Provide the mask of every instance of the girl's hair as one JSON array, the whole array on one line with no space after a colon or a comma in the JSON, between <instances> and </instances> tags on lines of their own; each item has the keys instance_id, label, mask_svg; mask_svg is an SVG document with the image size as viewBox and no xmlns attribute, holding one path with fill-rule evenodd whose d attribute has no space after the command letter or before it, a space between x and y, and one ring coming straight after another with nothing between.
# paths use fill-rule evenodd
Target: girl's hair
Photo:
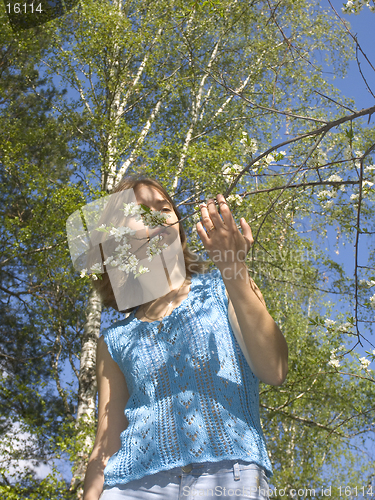
<instances>
[{"instance_id":1,"label":"girl's hair","mask_svg":"<svg viewBox=\"0 0 375 500\"><path fill-rule=\"evenodd\" d=\"M179 220L182 218L180 213L176 205L163 186L159 182L154 179L146 177L126 176L114 187L110 194L116 193L128 189L134 189L138 186L143 185L150 186L158 190L170 203ZM209 263L203 260L195 253L188 248L186 234L181 223L179 223L179 231L185 263L186 276L190 278L193 274L204 273L208 271ZM118 311L117 305L112 287L107 273L105 271L98 280L92 280L93 287L98 291L104 306L111 307ZM135 308L131 308L121 312L130 312Z\"/></svg>"}]
</instances>

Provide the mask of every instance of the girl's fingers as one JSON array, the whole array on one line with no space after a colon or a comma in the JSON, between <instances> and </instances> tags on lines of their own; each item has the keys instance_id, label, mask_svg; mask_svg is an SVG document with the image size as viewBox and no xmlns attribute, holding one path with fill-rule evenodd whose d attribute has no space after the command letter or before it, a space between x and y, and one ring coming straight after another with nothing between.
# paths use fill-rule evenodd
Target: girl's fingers
<instances>
[{"instance_id":1,"label":"girl's fingers","mask_svg":"<svg viewBox=\"0 0 375 500\"><path fill-rule=\"evenodd\" d=\"M254 241L250 225L247 222L244 218L241 218L240 222L242 230L243 235L250 243L250 245L252 245Z\"/></svg>"},{"instance_id":2,"label":"girl's fingers","mask_svg":"<svg viewBox=\"0 0 375 500\"><path fill-rule=\"evenodd\" d=\"M206 206L205 210L207 210L208 218L207 220L209 224L211 220L211 224L207 227L208 229L213 225L218 228L222 226L223 222L218 212L216 207L215 202L213 199L209 199Z\"/></svg>"},{"instance_id":3,"label":"girl's fingers","mask_svg":"<svg viewBox=\"0 0 375 500\"><path fill-rule=\"evenodd\" d=\"M205 247L206 249L207 243L209 243L209 237L204 228L202 222L199 221L196 225L197 232L201 239L203 244Z\"/></svg>"},{"instance_id":4,"label":"girl's fingers","mask_svg":"<svg viewBox=\"0 0 375 500\"><path fill-rule=\"evenodd\" d=\"M222 194L218 194L217 197L218 202L220 209L221 216L224 224L229 228L233 230L237 229L237 227L234 219L228 204L225 199L225 198Z\"/></svg>"},{"instance_id":5,"label":"girl's fingers","mask_svg":"<svg viewBox=\"0 0 375 500\"><path fill-rule=\"evenodd\" d=\"M250 250L254 242L251 229L249 225L245 219L241 217L240 225L241 223L242 233L242 237L244 238L246 246L246 255Z\"/></svg>"},{"instance_id":6,"label":"girl's fingers","mask_svg":"<svg viewBox=\"0 0 375 500\"><path fill-rule=\"evenodd\" d=\"M205 247L210 244L210 232L224 230L228 236L227 230L228 231L233 234L237 241L238 241L237 237L239 236L245 240L245 244L247 248L246 254L254 242L250 226L244 218L241 218L240 223L242 234L237 226L230 209L223 195L217 195L217 199L220 210L220 215L213 199L209 199L207 203L201 203L200 206L202 221L196 225L198 235L199 235Z\"/></svg>"},{"instance_id":7,"label":"girl's fingers","mask_svg":"<svg viewBox=\"0 0 375 500\"><path fill-rule=\"evenodd\" d=\"M213 223L208 212L207 207L201 207L201 217L202 221L201 225L203 222L202 228L203 230L203 224L208 232L213 225Z\"/></svg>"}]
</instances>

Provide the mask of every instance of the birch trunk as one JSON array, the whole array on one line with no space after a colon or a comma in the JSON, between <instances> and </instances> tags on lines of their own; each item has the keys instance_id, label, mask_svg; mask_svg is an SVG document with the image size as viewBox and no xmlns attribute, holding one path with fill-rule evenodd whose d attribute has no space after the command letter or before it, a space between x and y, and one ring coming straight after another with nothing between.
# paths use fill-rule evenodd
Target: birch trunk
<instances>
[{"instance_id":1,"label":"birch trunk","mask_svg":"<svg viewBox=\"0 0 375 500\"><path fill-rule=\"evenodd\" d=\"M83 483L88 459L93 448L95 436L93 431L96 421L96 396L97 388L95 368L96 364L96 347L99 336L101 321L101 300L98 293L93 288L89 294L87 319L82 340L80 363L77 417L76 421L78 450L75 456L74 471L70 489L77 499L81 500L83 496ZM162 102L162 97L157 101L154 107L150 109L149 117L141 129L137 140L127 159L117 170L116 166L119 155L116 130L123 118L124 111L147 65L152 49L164 31L160 28L143 58L132 82L126 90L124 80L118 79L119 65L122 57L119 47L115 44L113 56L108 60L110 76L108 80L117 82L110 105L107 110L108 119L114 124L114 131L107 138L103 149L108 151L102 166L101 185L102 190L110 192L118 181L124 176L136 157L137 152L144 141L160 109ZM117 0L117 4L119 16L123 15L121 1ZM84 99L82 93L80 98Z\"/></svg>"},{"instance_id":2,"label":"birch trunk","mask_svg":"<svg viewBox=\"0 0 375 500\"><path fill-rule=\"evenodd\" d=\"M87 317L81 347L77 416L76 418L78 450L75 457L74 471L71 483L71 490L77 500L83 500L83 483L88 460L94 444L95 436L93 431L96 426L96 395L97 391L96 370L96 348L101 326L101 316L102 306L100 297L98 292L92 288L88 297ZM103 191L110 191L113 187L116 176L116 163L117 147L115 133L107 138L108 154L102 169L101 187ZM122 100L122 95L124 91L124 84L120 81L114 93L112 104L108 109L108 117L115 125L119 124L128 94ZM115 52L113 58L110 62L110 79L115 79L119 60L118 47L115 47ZM121 2L118 2L119 15L121 15ZM138 79L143 70L145 63L138 73Z\"/></svg>"},{"instance_id":3,"label":"birch trunk","mask_svg":"<svg viewBox=\"0 0 375 500\"><path fill-rule=\"evenodd\" d=\"M81 349L77 416L76 421L78 450L75 459L74 471L70 487L71 491L75 493L78 500L83 499L83 483L87 461L92 450L94 442L94 437L92 432L90 432L89 425L95 422L96 416L96 400L97 386L95 370L96 364L96 348L100 330L102 305L98 292L92 288L88 298L87 317L81 344Z\"/></svg>"}]
</instances>

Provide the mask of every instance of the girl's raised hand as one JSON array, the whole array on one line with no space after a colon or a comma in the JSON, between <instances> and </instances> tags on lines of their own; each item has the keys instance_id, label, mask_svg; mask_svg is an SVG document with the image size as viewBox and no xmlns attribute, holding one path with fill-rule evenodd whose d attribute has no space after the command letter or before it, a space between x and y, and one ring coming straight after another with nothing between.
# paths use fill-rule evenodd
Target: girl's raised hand
<instances>
[{"instance_id":1,"label":"girl's raised hand","mask_svg":"<svg viewBox=\"0 0 375 500\"><path fill-rule=\"evenodd\" d=\"M196 226L197 231L210 258L221 271L226 267L243 263L253 243L253 238L251 228L244 218L241 218L240 222L242 233L237 227L229 207L223 195L219 193L216 198L220 209L220 215L213 199L209 199L207 203L203 203L200 205L202 221L199 221Z\"/></svg>"}]
</instances>

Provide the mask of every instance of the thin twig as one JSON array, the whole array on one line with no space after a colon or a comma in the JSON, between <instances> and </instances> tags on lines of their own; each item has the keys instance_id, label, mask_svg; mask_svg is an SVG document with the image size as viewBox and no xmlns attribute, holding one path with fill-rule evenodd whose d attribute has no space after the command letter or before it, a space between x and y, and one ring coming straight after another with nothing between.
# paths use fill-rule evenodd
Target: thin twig
<instances>
[{"instance_id":1,"label":"thin twig","mask_svg":"<svg viewBox=\"0 0 375 500\"><path fill-rule=\"evenodd\" d=\"M366 86L373 97L375 97L375 96L368 84L366 79L363 74L361 69L358 57L358 50L360 51L365 58L368 63L375 73L375 69L371 62L361 47L356 36L352 34L345 21L338 13L334 7L333 6L330 0L328 0L329 3L332 9L340 20L341 22L344 26L349 35L351 36L354 41L356 45L356 58L358 67L361 75L366 85Z\"/></svg>"},{"instance_id":2,"label":"thin twig","mask_svg":"<svg viewBox=\"0 0 375 500\"><path fill-rule=\"evenodd\" d=\"M356 235L354 247L355 249L355 268L354 272L355 284L355 325L359 342L362 347L362 345L358 324L358 308L359 304L358 297L358 268L359 246L359 237L361 232L360 225L360 220L362 200L362 187L363 179L364 159L375 150L375 144L374 144L368 148L360 160L360 167L358 175L359 179L359 193L357 213L356 226Z\"/></svg>"},{"instance_id":3,"label":"thin twig","mask_svg":"<svg viewBox=\"0 0 375 500\"><path fill-rule=\"evenodd\" d=\"M314 88L314 92L318 94L322 97L332 102L345 109L346 109L352 113L356 112L353 109L346 106L341 103L338 102L332 98L320 92L315 89Z\"/></svg>"},{"instance_id":4,"label":"thin twig","mask_svg":"<svg viewBox=\"0 0 375 500\"><path fill-rule=\"evenodd\" d=\"M252 159L242 171L238 174L226 191L224 197L228 196L238 183L242 176L249 171L252 166L259 161L273 152L283 147L306 138L315 136L328 132L333 128L337 127L342 124L356 119L362 116L364 116L375 113L375 105L369 108L363 109L350 115L344 116L336 120L329 122L325 125L319 128L294 137L271 147L260 155Z\"/></svg>"}]
</instances>

